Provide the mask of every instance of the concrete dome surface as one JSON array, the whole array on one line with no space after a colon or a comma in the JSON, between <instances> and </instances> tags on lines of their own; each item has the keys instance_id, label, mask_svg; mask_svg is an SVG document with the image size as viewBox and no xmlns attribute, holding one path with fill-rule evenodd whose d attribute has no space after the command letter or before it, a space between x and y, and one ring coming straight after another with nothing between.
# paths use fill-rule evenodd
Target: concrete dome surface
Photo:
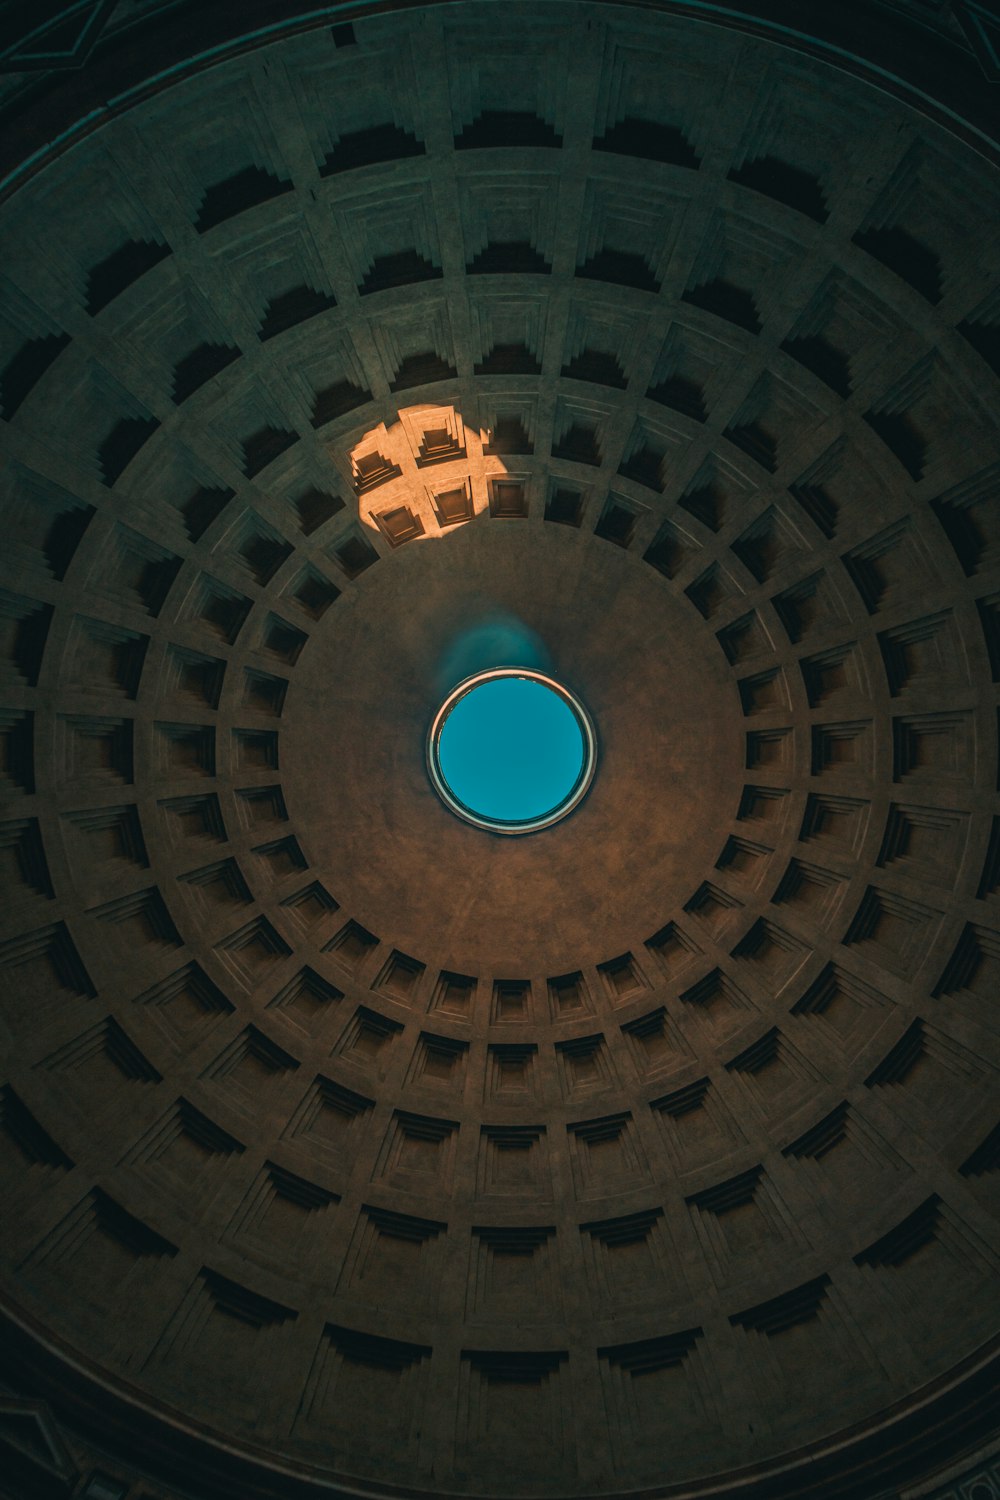
<instances>
[{"instance_id":1,"label":"concrete dome surface","mask_svg":"<svg viewBox=\"0 0 1000 1500\"><path fill-rule=\"evenodd\" d=\"M0 917L1 1495L143 1500L320 1496L997 1497L1000 788L1000 174L987 123L992 22L985 6L858 6L834 20L801 6L797 28L775 8L473 2L397 9L111 5L12 27L0 94L10 124L0 209L0 459L4 900ZM553 827L509 839L454 817L427 775L427 732L444 697L471 673L509 664L552 675L594 716L599 768L585 799Z\"/></svg>"}]
</instances>

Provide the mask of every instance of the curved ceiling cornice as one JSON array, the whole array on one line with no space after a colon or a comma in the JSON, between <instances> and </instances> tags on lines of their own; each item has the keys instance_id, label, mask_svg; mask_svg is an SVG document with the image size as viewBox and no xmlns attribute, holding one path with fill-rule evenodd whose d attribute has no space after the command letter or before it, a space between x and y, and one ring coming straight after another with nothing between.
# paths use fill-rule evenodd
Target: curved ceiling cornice
<instances>
[{"instance_id":1,"label":"curved ceiling cornice","mask_svg":"<svg viewBox=\"0 0 1000 1500\"><path fill-rule=\"evenodd\" d=\"M862 1495L955 1458L987 1435L996 1332L1000 618L997 173L967 142L860 79L746 29L627 6L469 6L339 13L180 72L31 171L2 207L3 812L8 894L0 923L6 1373L168 1481L227 1495L311 1493ZM582 807L538 836L496 839L449 816L425 774L425 735L440 699L504 630L527 642L595 716L601 769ZM97 44L80 80L129 66L187 10Z\"/></svg>"},{"instance_id":2,"label":"curved ceiling cornice","mask_svg":"<svg viewBox=\"0 0 1000 1500\"><path fill-rule=\"evenodd\" d=\"M181 0L137 0L125 7L99 0L33 12L12 2L0 20L0 120L0 191L9 192L56 153L183 76L295 32L418 7L417 0L312 7L300 13L278 0L255 0L236 8ZM725 6L662 0L654 7L661 14L751 34L832 64L898 97L997 162L996 90L1000 77L1000 19L991 0L942 0L930 8L920 0L849 0L834 7L812 1L778 0Z\"/></svg>"}]
</instances>

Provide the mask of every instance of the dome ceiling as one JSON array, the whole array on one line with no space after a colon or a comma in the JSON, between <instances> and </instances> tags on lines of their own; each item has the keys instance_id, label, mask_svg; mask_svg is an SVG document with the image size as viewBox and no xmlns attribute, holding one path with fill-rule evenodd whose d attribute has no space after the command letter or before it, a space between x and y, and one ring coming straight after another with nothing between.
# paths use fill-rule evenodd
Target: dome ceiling
<instances>
[{"instance_id":1,"label":"dome ceiling","mask_svg":"<svg viewBox=\"0 0 1000 1500\"><path fill-rule=\"evenodd\" d=\"M367 1493L514 1495L721 1491L830 1493L920 1411L975 1386L996 1336L1000 585L996 172L965 144L857 79L750 35L622 7L465 5L383 14L278 38L161 89L55 159L6 200L0 349L5 903L0 931L5 1304L9 1320L144 1429L169 1475L169 1440L197 1445L219 1494L306 1494L338 1482ZM563 823L522 839L498 838L452 817L433 790L423 757L432 715L455 681L513 649L566 684L594 715L601 755L591 793Z\"/></svg>"}]
</instances>

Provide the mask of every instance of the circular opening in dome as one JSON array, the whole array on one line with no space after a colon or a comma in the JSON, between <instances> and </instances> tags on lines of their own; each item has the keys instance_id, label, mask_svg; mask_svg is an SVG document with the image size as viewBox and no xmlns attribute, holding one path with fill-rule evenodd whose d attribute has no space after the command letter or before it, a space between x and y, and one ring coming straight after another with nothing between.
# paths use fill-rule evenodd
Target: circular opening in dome
<instances>
[{"instance_id":1,"label":"circular opening in dome","mask_svg":"<svg viewBox=\"0 0 1000 1500\"><path fill-rule=\"evenodd\" d=\"M565 817L582 800L593 777L596 761L596 740L592 724L582 704L561 683L529 669L503 667L479 673L455 687L436 714L428 740L428 765L436 790L450 809L474 826L510 834L533 832Z\"/></svg>"}]
</instances>

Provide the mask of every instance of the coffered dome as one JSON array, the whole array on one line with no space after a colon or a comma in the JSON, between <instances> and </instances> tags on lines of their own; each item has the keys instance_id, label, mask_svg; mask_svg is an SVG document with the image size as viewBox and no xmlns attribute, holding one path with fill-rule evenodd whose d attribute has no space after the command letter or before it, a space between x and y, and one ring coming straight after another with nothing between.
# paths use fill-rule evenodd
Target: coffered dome
<instances>
[{"instance_id":1,"label":"coffered dome","mask_svg":"<svg viewBox=\"0 0 1000 1500\"><path fill-rule=\"evenodd\" d=\"M873 1495L939 1471L987 1442L997 1323L1000 625L998 172L970 100L967 119L814 40L665 7L477 3L308 15L225 39L222 6L125 17L73 88L11 95L24 163L6 181L0 336L5 900L0 928L6 1409L44 1399L68 1434L141 1495ZM576 693L594 720L599 766L586 798L553 827L508 839L455 817L428 776L426 738L440 703L473 671L530 665ZM958 64L941 21L942 90Z\"/></svg>"}]
</instances>

